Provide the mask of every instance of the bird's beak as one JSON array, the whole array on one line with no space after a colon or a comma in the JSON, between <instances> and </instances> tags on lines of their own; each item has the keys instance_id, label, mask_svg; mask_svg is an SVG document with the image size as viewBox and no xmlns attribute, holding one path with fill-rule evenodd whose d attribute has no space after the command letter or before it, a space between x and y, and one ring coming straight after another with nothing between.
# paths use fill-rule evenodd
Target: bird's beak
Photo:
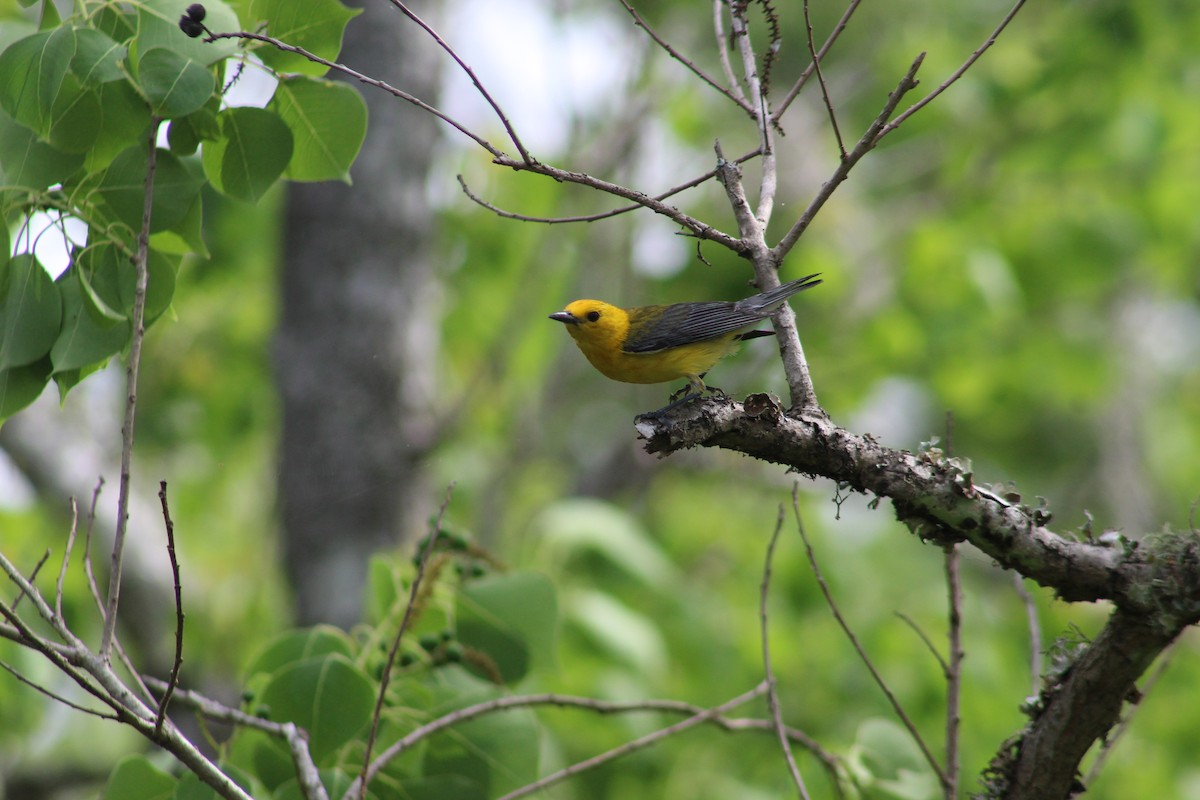
<instances>
[{"instance_id":1,"label":"bird's beak","mask_svg":"<svg viewBox=\"0 0 1200 800\"><path fill-rule=\"evenodd\" d=\"M579 320L570 313L566 311L561 311L549 315L549 318L566 324L578 324Z\"/></svg>"}]
</instances>

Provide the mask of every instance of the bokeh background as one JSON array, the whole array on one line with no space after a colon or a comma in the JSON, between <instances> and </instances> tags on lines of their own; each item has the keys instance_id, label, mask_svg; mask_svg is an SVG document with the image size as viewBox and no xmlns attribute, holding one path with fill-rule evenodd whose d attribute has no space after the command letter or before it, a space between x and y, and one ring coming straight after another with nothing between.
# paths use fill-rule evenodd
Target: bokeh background
<instances>
[{"instance_id":1,"label":"bokeh background","mask_svg":"<svg viewBox=\"0 0 1200 800\"><path fill-rule=\"evenodd\" d=\"M497 207L540 218L593 214L620 205L609 197L492 167L484 153L447 129L370 94L376 154L351 187L315 186L250 207L207 197L209 258L181 272L173 320L160 322L146 338L134 488L148 500L168 480L185 584L187 680L219 696L237 698L239 673L264 638L298 621L352 621L362 588L315 569L329 604L297 603L309 594L284 569L312 551L321 563L368 546L404 557L453 482L447 520L510 565L546 573L559 589L558 659L521 688L618 699L665 697L715 704L753 685L762 674L758 603L764 551L782 506L788 507L773 577L771 640L786 720L843 755L890 711L822 602L790 515L792 489L841 610L932 745L941 747L944 685L938 664L901 612L943 648L947 600L941 552L915 540L884 505L767 464L711 449L658 460L643 453L631 425L634 414L663 405L669 388L617 385L595 374L547 314L584 295L626 304L740 297L747 293L748 265L710 245L699 246L644 210L585 225L507 220L469 201L454 176ZM861 162L783 265L783 280L820 271L826 283L793 300L819 400L840 425L910 451L936 437L973 463L977 482L1010 484L1032 504L1045 497L1057 530L1140 536L1189 526L1200 478L1200 6L1097 1L1029 5L968 75ZM650 42L616 2L521 2L426 6L439 30L484 80L538 159L657 193L712 168L714 137L732 155L756 144L749 121ZM52 396L5 426L0 525L9 557L29 565L60 543L69 522L67 492L86 502L101 471L115 497L121 371L116 364L59 402ZM927 53L915 99L944 80L987 36L1008 8L992 0L863 4L824 66L844 137L856 140L917 53ZM1030 628L1011 574L965 553L964 789L1023 720L1018 705L1032 692ZM576 779L551 797L783 797L790 785L773 737L698 730ZM1189 634L1177 646L1088 794L1093 798L1200 798L1197 639ZM101 775L137 741L8 682L0 693L0 762L12 788L31 775ZM497 142L504 133L470 84L391 10L373 6L349 31L411 43L382 52L348 47L344 59L424 86L450 114ZM780 236L836 166L836 147L814 82L784 116L774 237ZM652 720L546 711L546 763L573 762L653 728ZM719 74L709 10L662 1L643 12L654 27L711 74ZM773 346L764 339L714 370L711 381L735 396L786 389ZM1063 605L1033 585L1044 652L1097 631L1107 608ZM152 597L169 575L153 501L133 512L146 536L131 572ZM405 467L346 470L305 435L359 440L366 432ZM780 4L783 42L771 81L779 97L807 62L803 15ZM711 181L672 201L726 231L735 228L720 186ZM151 662L169 657L171 616L143 606L139 650ZM321 387L300 414L280 387L298 369ZM818 41L844 11L840 4L812 3ZM351 291L296 298L321 273ZM287 528L320 516L320 528L297 546ZM297 350L297 328L341 350ZM811 758L800 758L816 794L829 792ZM33 658L3 647L4 658L38 674ZM311 507L289 518L286 504L307 497ZM366 522L340 509L382 508ZM296 263L319 246L319 260L302 273ZM237 90L255 102L254 71ZM351 230L345 216L363 220L374 237ZM377 292L390 273L410 282ZM373 392L401 403L362 403ZM85 614L81 584L70 599Z\"/></svg>"}]
</instances>

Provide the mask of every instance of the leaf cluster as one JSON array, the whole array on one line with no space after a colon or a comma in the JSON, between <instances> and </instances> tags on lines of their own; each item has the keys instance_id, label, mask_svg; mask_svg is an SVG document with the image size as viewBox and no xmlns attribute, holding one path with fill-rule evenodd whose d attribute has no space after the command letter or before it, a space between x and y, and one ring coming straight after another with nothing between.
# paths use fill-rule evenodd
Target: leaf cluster
<instances>
[{"instance_id":1,"label":"leaf cluster","mask_svg":"<svg viewBox=\"0 0 1200 800\"><path fill-rule=\"evenodd\" d=\"M37 26L23 19L0 22L0 172L0 205L5 219L0 266L0 421L34 400L51 380L62 395L132 343L135 293L145 291L147 326L171 308L178 273L187 254L205 255L203 197L208 188L239 201L254 203L282 178L301 181L346 180L366 130L366 108L356 89L322 79L323 66L228 41L208 43L190 38L176 25L177 3L158 0L128 6L92 1L77 3L74 14L63 20L50 0L44 0ZM233 29L261 24L308 31L299 38L320 52L336 55L344 25L354 14L334 1L305 3L251 0L231 5L218 0L205 7L206 25ZM228 92L245 69L263 70L277 79L264 108L231 104ZM145 288L139 289L134 263L143 226L147 231ZM64 264L48 262L41 240L59 240L66 253Z\"/></svg>"}]
</instances>

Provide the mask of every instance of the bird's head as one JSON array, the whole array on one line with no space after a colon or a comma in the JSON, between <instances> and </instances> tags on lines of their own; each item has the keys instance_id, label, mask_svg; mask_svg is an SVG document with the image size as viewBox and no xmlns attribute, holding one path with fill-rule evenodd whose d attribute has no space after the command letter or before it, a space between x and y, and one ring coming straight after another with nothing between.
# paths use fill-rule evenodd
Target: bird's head
<instances>
[{"instance_id":1,"label":"bird's head","mask_svg":"<svg viewBox=\"0 0 1200 800\"><path fill-rule=\"evenodd\" d=\"M552 319L564 323L571 336L579 342L597 343L610 343L619 346L624 340L629 328L629 316L623 309L598 300L582 299L571 302L561 311L548 316Z\"/></svg>"}]
</instances>

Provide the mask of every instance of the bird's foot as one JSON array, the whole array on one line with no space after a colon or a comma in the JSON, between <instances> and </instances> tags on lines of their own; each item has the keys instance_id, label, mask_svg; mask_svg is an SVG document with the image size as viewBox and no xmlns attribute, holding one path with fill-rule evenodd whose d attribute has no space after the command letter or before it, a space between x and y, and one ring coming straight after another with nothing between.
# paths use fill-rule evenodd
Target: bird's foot
<instances>
[{"instance_id":1,"label":"bird's foot","mask_svg":"<svg viewBox=\"0 0 1200 800\"><path fill-rule=\"evenodd\" d=\"M639 414L637 418L642 419L656 419L660 418L670 411L694 400L698 399L702 396L700 392L689 391L691 387L688 386L672 394L669 398L668 404L656 410Z\"/></svg>"}]
</instances>

